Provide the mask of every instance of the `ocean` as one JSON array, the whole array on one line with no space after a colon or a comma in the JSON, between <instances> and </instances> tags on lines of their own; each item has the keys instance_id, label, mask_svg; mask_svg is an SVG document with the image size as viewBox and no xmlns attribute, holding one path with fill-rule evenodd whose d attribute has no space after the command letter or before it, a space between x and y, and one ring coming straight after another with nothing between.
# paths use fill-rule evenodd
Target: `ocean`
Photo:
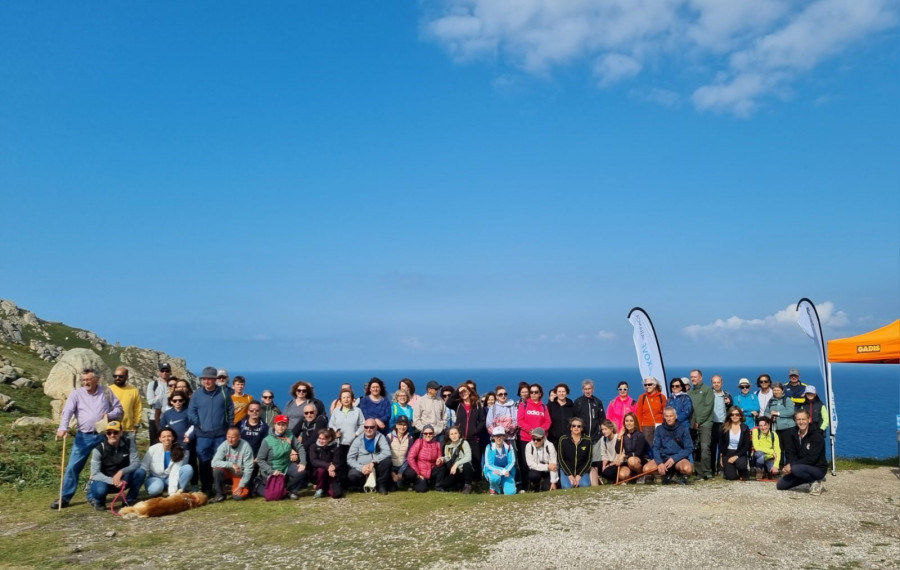
<instances>
[{"instance_id":1,"label":"ocean","mask_svg":"<svg viewBox=\"0 0 900 570\"><path fill-rule=\"evenodd\" d=\"M230 370L231 375L243 375L247 380L247 392L257 397L263 389L271 389L279 406L283 406L289 399L289 387L300 378L314 385L316 396L328 405L337 395L341 383L349 382L359 396L365 382L374 376L382 378L391 394L396 388L400 378L409 377L414 381L418 395L425 392L425 384L430 380L456 385L469 378L476 382L480 394L492 390L498 385L504 385L513 396L520 381L541 384L546 392L561 381L568 384L574 397L581 395L580 382L587 377L595 381L595 395L606 403L615 396L618 382L624 380L629 383L631 396L635 398L643 391L640 375L636 367L496 369L478 369L306 371L250 371ZM831 368L839 423L835 443L837 455L841 457L890 457L898 454L898 432L900 419L900 365L862 365L836 364ZM770 374L774 381L787 382L788 365L765 367L702 367L706 384L714 373L723 375L725 389L733 394L738 393L737 384L741 377L749 378L754 388L757 375L764 373ZM823 382L817 366L800 367L801 381L817 386L821 399L825 400ZM667 367L668 378L689 376L690 367Z\"/></svg>"}]
</instances>

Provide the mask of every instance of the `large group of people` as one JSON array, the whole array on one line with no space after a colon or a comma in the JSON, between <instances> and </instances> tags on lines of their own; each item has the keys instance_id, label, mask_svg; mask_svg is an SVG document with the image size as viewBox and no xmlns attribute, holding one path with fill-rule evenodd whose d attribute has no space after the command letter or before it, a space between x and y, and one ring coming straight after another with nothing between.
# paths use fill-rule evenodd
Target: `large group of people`
<instances>
[{"instance_id":1,"label":"large group of people","mask_svg":"<svg viewBox=\"0 0 900 570\"><path fill-rule=\"evenodd\" d=\"M175 378L168 364L162 363L158 379L146 387L151 445L140 458L135 433L141 422L141 395L127 385L128 369L116 368L113 386L102 386L99 371L87 369L63 408L57 435L67 435L71 419L77 420L75 438L55 509L67 507L76 491L79 474L90 458L89 504L102 511L112 492L133 503L143 488L150 497L181 492L196 486L216 502L263 496L266 500L297 499L309 488L314 498L339 498L354 490L387 494L399 490L471 493L479 489L494 496L611 484L684 484L721 475L726 479L776 479L780 490L807 484L814 495L823 492L826 467L824 436L829 416L814 386L802 384L797 369L789 369L788 382L773 384L769 374L760 374L755 392L746 378L738 380L738 396L729 395L719 374L705 385L700 369L670 381L668 398L657 378L645 378L636 401L624 380L606 406L594 393L593 380L581 382L581 395L573 399L566 383L554 385L545 401L541 384L520 382L513 392L501 385L480 396L472 379L450 387L429 380L423 394L417 394L413 380L403 377L392 395L382 379L371 378L358 398L349 384L344 384L329 408L316 397L311 382L294 382L282 410L270 389L262 390L259 401L245 391L248 381L239 375L229 384L227 370L204 367L196 391L187 380Z\"/></svg>"}]
</instances>

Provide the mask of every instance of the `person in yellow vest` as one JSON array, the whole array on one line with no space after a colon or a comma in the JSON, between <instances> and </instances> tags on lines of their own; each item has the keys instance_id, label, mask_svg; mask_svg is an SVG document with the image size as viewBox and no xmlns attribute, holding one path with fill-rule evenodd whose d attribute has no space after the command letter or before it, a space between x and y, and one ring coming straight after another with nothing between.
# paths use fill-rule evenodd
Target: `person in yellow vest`
<instances>
[{"instance_id":1,"label":"person in yellow vest","mask_svg":"<svg viewBox=\"0 0 900 570\"><path fill-rule=\"evenodd\" d=\"M771 420L767 417L763 415L757 417L756 426L751 432L751 443L753 451L751 466L756 469L756 479L777 477L781 458L781 443L777 434L771 428Z\"/></svg>"},{"instance_id":2,"label":"person in yellow vest","mask_svg":"<svg viewBox=\"0 0 900 570\"><path fill-rule=\"evenodd\" d=\"M140 391L134 386L128 385L129 373L128 369L123 366L116 368L113 377L114 383L109 387L122 404L123 413L121 418L122 430L130 435L132 439L142 419L142 404Z\"/></svg>"},{"instance_id":3,"label":"person in yellow vest","mask_svg":"<svg viewBox=\"0 0 900 570\"><path fill-rule=\"evenodd\" d=\"M253 400L252 396L243 392L246 384L246 379L242 376L235 376L232 387L234 392L231 396L234 406L234 425L238 425L247 415L249 405Z\"/></svg>"}]
</instances>

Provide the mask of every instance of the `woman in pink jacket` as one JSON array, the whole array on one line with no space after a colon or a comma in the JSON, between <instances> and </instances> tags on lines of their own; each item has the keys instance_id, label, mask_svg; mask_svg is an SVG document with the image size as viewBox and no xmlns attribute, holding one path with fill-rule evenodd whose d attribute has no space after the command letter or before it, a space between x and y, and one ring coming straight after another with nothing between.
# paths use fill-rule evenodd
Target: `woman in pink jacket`
<instances>
[{"instance_id":1,"label":"woman in pink jacket","mask_svg":"<svg viewBox=\"0 0 900 570\"><path fill-rule=\"evenodd\" d=\"M551 424L551 420L548 407L542 402L543 390L539 384L531 384L529 387L529 399L524 402L519 408L517 412L517 421L519 429L519 437L517 453L521 461L519 463L524 465L525 448L531 440L531 431L536 428L540 427L546 434ZM555 446L557 442L553 442Z\"/></svg>"},{"instance_id":2,"label":"woman in pink jacket","mask_svg":"<svg viewBox=\"0 0 900 570\"><path fill-rule=\"evenodd\" d=\"M606 418L610 420L616 425L616 429L620 432L622 431L624 417L627 413L635 411L636 403L629 395L629 387L627 382L621 381L618 385L618 395L608 403L606 414Z\"/></svg>"}]
</instances>

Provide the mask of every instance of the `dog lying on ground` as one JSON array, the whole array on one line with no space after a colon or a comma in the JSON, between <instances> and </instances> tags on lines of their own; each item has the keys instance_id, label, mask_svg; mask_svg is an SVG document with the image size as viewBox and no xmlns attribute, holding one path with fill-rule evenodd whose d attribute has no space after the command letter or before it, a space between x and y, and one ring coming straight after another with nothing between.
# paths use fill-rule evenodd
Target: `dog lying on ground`
<instances>
[{"instance_id":1,"label":"dog lying on ground","mask_svg":"<svg viewBox=\"0 0 900 570\"><path fill-rule=\"evenodd\" d=\"M191 493L179 493L166 497L158 497L139 502L133 506L122 508L119 514L129 518L138 517L142 518L167 516L195 508L207 505L208 501L207 495L202 492L193 492Z\"/></svg>"}]
</instances>

